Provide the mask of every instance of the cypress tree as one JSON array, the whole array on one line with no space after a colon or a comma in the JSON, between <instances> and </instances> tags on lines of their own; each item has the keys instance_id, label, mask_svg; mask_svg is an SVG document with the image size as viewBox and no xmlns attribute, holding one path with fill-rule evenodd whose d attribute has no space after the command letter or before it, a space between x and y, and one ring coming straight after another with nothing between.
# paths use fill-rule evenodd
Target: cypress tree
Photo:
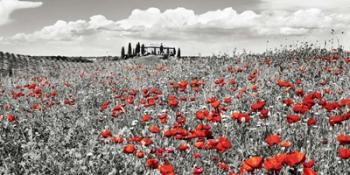
<instances>
[{"instance_id":1,"label":"cypress tree","mask_svg":"<svg viewBox=\"0 0 350 175\"><path fill-rule=\"evenodd\" d=\"M141 55L144 55L145 53L145 45L143 43L141 46Z\"/></svg>"},{"instance_id":2,"label":"cypress tree","mask_svg":"<svg viewBox=\"0 0 350 175\"><path fill-rule=\"evenodd\" d=\"M124 45L121 50L121 59L124 59L125 57L125 50Z\"/></svg>"},{"instance_id":3,"label":"cypress tree","mask_svg":"<svg viewBox=\"0 0 350 175\"><path fill-rule=\"evenodd\" d=\"M127 56L128 58L132 57L132 48L131 43L129 43L128 48L128 52Z\"/></svg>"},{"instance_id":4,"label":"cypress tree","mask_svg":"<svg viewBox=\"0 0 350 175\"><path fill-rule=\"evenodd\" d=\"M162 54L164 49L163 45L161 43L160 50L160 54Z\"/></svg>"},{"instance_id":5,"label":"cypress tree","mask_svg":"<svg viewBox=\"0 0 350 175\"><path fill-rule=\"evenodd\" d=\"M140 43L138 42L135 49L136 55L139 55L140 53L140 48L141 50L140 45Z\"/></svg>"},{"instance_id":6,"label":"cypress tree","mask_svg":"<svg viewBox=\"0 0 350 175\"><path fill-rule=\"evenodd\" d=\"M179 47L177 53L177 58L181 58L181 49Z\"/></svg>"}]
</instances>

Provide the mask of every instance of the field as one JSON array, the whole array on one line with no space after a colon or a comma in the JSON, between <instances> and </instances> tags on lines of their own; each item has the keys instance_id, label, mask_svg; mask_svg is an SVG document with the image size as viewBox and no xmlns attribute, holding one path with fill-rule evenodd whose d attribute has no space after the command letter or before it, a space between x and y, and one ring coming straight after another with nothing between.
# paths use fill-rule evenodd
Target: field
<instances>
[{"instance_id":1,"label":"field","mask_svg":"<svg viewBox=\"0 0 350 175\"><path fill-rule=\"evenodd\" d=\"M274 53L258 55L242 54L231 57L212 57L159 60L152 58L139 58L115 61L81 62L34 60L28 57L25 66L17 62L11 63L16 70L10 76L3 74L0 81L0 174L160 174L165 175L180 174L303 174L308 175L321 174L348 174L350 170L350 60L347 53L341 51L304 48L298 48L291 50L282 50Z\"/></svg>"}]
</instances>

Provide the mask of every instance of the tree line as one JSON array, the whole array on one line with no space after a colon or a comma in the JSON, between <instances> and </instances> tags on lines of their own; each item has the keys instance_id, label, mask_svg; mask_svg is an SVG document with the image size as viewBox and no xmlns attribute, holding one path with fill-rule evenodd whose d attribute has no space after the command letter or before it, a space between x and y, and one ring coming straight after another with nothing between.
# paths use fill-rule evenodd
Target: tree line
<instances>
[{"instance_id":1,"label":"tree line","mask_svg":"<svg viewBox=\"0 0 350 175\"><path fill-rule=\"evenodd\" d=\"M144 56L149 53L146 52L145 46L144 44L140 44L140 42L138 42L135 47L136 48L133 48L131 43L128 44L127 51L124 46L122 46L121 51L121 58L124 59L132 58L138 56ZM181 50L179 47L177 51L175 49L175 53L172 53L178 58L182 57L181 56ZM164 49L163 45L161 44L160 48L160 52L163 53Z\"/></svg>"}]
</instances>

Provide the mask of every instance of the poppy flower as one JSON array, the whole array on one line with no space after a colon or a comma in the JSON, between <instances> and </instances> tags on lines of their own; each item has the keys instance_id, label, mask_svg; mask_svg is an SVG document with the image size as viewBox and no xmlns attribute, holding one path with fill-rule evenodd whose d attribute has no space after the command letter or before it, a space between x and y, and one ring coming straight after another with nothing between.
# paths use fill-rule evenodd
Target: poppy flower
<instances>
[{"instance_id":1,"label":"poppy flower","mask_svg":"<svg viewBox=\"0 0 350 175\"><path fill-rule=\"evenodd\" d=\"M230 168L229 165L223 162L219 162L218 165L219 168L224 171L229 171Z\"/></svg>"},{"instance_id":2,"label":"poppy flower","mask_svg":"<svg viewBox=\"0 0 350 175\"><path fill-rule=\"evenodd\" d=\"M209 116L209 111L207 110L199 110L201 111L197 111L196 114L196 118L199 120L203 120Z\"/></svg>"},{"instance_id":3,"label":"poppy flower","mask_svg":"<svg viewBox=\"0 0 350 175\"><path fill-rule=\"evenodd\" d=\"M155 125L151 125L149 128L149 131L152 133L159 133L160 132L160 128L159 127Z\"/></svg>"},{"instance_id":4,"label":"poppy flower","mask_svg":"<svg viewBox=\"0 0 350 175\"><path fill-rule=\"evenodd\" d=\"M142 138L142 140L140 142L141 144L147 147L151 145L152 143L153 145L153 140L150 138Z\"/></svg>"},{"instance_id":5,"label":"poppy flower","mask_svg":"<svg viewBox=\"0 0 350 175\"><path fill-rule=\"evenodd\" d=\"M270 157L265 159L263 165L264 169L268 171L280 171L283 167L284 160L283 157L285 156L273 156L275 157Z\"/></svg>"},{"instance_id":6,"label":"poppy flower","mask_svg":"<svg viewBox=\"0 0 350 175\"><path fill-rule=\"evenodd\" d=\"M151 120L152 116L148 114L144 114L146 115L143 115L142 120L143 122L147 122Z\"/></svg>"},{"instance_id":7,"label":"poppy flower","mask_svg":"<svg viewBox=\"0 0 350 175\"><path fill-rule=\"evenodd\" d=\"M315 162L314 160L310 160L308 161L303 163L304 168L312 168L314 166Z\"/></svg>"},{"instance_id":8,"label":"poppy flower","mask_svg":"<svg viewBox=\"0 0 350 175\"><path fill-rule=\"evenodd\" d=\"M251 105L251 109L254 113L255 112L259 111L263 109L266 103L264 102L266 101L258 100L257 102Z\"/></svg>"},{"instance_id":9,"label":"poppy flower","mask_svg":"<svg viewBox=\"0 0 350 175\"><path fill-rule=\"evenodd\" d=\"M106 129L107 130L103 130L101 133L101 136L104 138L112 137L112 132L111 131Z\"/></svg>"},{"instance_id":10,"label":"poppy flower","mask_svg":"<svg viewBox=\"0 0 350 175\"><path fill-rule=\"evenodd\" d=\"M307 122L307 125L310 126L316 125L317 121L315 118L309 118Z\"/></svg>"},{"instance_id":11,"label":"poppy flower","mask_svg":"<svg viewBox=\"0 0 350 175\"><path fill-rule=\"evenodd\" d=\"M341 134L337 136L337 141L341 143L339 144L350 144L350 135L347 135Z\"/></svg>"},{"instance_id":12,"label":"poppy flower","mask_svg":"<svg viewBox=\"0 0 350 175\"><path fill-rule=\"evenodd\" d=\"M193 170L193 173L191 174L195 175L199 175L203 173L204 172L204 168L203 167L199 167L195 166Z\"/></svg>"},{"instance_id":13,"label":"poppy flower","mask_svg":"<svg viewBox=\"0 0 350 175\"><path fill-rule=\"evenodd\" d=\"M290 106L295 102L291 99L290 98L282 100L282 103L286 105L286 106Z\"/></svg>"},{"instance_id":14,"label":"poppy flower","mask_svg":"<svg viewBox=\"0 0 350 175\"><path fill-rule=\"evenodd\" d=\"M178 101L176 97L174 96L169 96L168 101L169 108L170 107L174 108L178 106Z\"/></svg>"},{"instance_id":15,"label":"poppy flower","mask_svg":"<svg viewBox=\"0 0 350 175\"><path fill-rule=\"evenodd\" d=\"M11 123L16 121L16 117L14 115L10 114L7 116L7 121Z\"/></svg>"},{"instance_id":16,"label":"poppy flower","mask_svg":"<svg viewBox=\"0 0 350 175\"><path fill-rule=\"evenodd\" d=\"M121 137L116 136L118 137L113 137L112 140L112 142L119 144L123 143L125 139Z\"/></svg>"},{"instance_id":17,"label":"poppy flower","mask_svg":"<svg viewBox=\"0 0 350 175\"><path fill-rule=\"evenodd\" d=\"M184 90L185 92L188 84L187 81L183 80L178 84L180 91L184 92Z\"/></svg>"},{"instance_id":18,"label":"poppy flower","mask_svg":"<svg viewBox=\"0 0 350 175\"><path fill-rule=\"evenodd\" d=\"M219 153L223 153L227 150L231 148L232 146L231 142L226 138L226 137L223 136L219 137L218 142L218 144L216 145L216 149Z\"/></svg>"},{"instance_id":19,"label":"poppy flower","mask_svg":"<svg viewBox=\"0 0 350 175\"><path fill-rule=\"evenodd\" d=\"M282 147L288 148L288 147L292 146L292 142L285 140L283 141L278 144Z\"/></svg>"},{"instance_id":20,"label":"poppy flower","mask_svg":"<svg viewBox=\"0 0 350 175\"><path fill-rule=\"evenodd\" d=\"M278 80L277 83L278 86L288 88L294 88L294 85L291 83L287 81L283 80Z\"/></svg>"},{"instance_id":21,"label":"poppy flower","mask_svg":"<svg viewBox=\"0 0 350 175\"><path fill-rule=\"evenodd\" d=\"M226 97L228 98L224 98L224 103L229 104L233 103L232 102L232 98L230 97Z\"/></svg>"},{"instance_id":22,"label":"poppy flower","mask_svg":"<svg viewBox=\"0 0 350 175\"><path fill-rule=\"evenodd\" d=\"M301 120L300 116L296 115L288 115L287 118L287 122L290 124L295 123Z\"/></svg>"},{"instance_id":23,"label":"poppy flower","mask_svg":"<svg viewBox=\"0 0 350 175\"><path fill-rule=\"evenodd\" d=\"M33 104L32 107L33 110L36 111L41 109L41 105L39 104Z\"/></svg>"},{"instance_id":24,"label":"poppy flower","mask_svg":"<svg viewBox=\"0 0 350 175\"><path fill-rule=\"evenodd\" d=\"M345 148L341 147L338 149L338 156L342 159L349 159L350 157L350 149Z\"/></svg>"},{"instance_id":25,"label":"poppy flower","mask_svg":"<svg viewBox=\"0 0 350 175\"><path fill-rule=\"evenodd\" d=\"M193 157L195 158L193 159L200 159L202 157L200 153L194 153Z\"/></svg>"},{"instance_id":26,"label":"poppy flower","mask_svg":"<svg viewBox=\"0 0 350 175\"><path fill-rule=\"evenodd\" d=\"M295 113L299 113L304 114L310 110L310 107L304 104L296 104L293 106L293 110Z\"/></svg>"},{"instance_id":27,"label":"poppy flower","mask_svg":"<svg viewBox=\"0 0 350 175\"><path fill-rule=\"evenodd\" d=\"M127 154L133 154L136 150L135 146L132 144L128 144L130 145L126 145L123 150L124 153Z\"/></svg>"},{"instance_id":28,"label":"poppy flower","mask_svg":"<svg viewBox=\"0 0 350 175\"><path fill-rule=\"evenodd\" d=\"M263 158L259 156L256 156L252 157L244 161L245 163L253 169L259 169L261 167L263 160Z\"/></svg>"},{"instance_id":29,"label":"poppy flower","mask_svg":"<svg viewBox=\"0 0 350 175\"><path fill-rule=\"evenodd\" d=\"M221 101L215 100L211 102L211 106L216 109L220 106L221 103L219 102Z\"/></svg>"},{"instance_id":30,"label":"poppy flower","mask_svg":"<svg viewBox=\"0 0 350 175\"><path fill-rule=\"evenodd\" d=\"M142 151L138 151L136 154L137 157L139 158L143 158L145 155L146 154Z\"/></svg>"},{"instance_id":31,"label":"poppy flower","mask_svg":"<svg viewBox=\"0 0 350 175\"><path fill-rule=\"evenodd\" d=\"M295 91L295 95L301 97L305 96L304 95L304 90L302 89L298 89Z\"/></svg>"},{"instance_id":32,"label":"poppy flower","mask_svg":"<svg viewBox=\"0 0 350 175\"><path fill-rule=\"evenodd\" d=\"M239 123L243 123L241 122L245 123L249 123L250 121L250 117L247 113L233 112L231 116L232 119L237 121Z\"/></svg>"},{"instance_id":33,"label":"poppy flower","mask_svg":"<svg viewBox=\"0 0 350 175\"><path fill-rule=\"evenodd\" d=\"M158 160L156 159L147 159L146 164L147 167L151 169L157 169L158 167Z\"/></svg>"},{"instance_id":34,"label":"poppy flower","mask_svg":"<svg viewBox=\"0 0 350 175\"><path fill-rule=\"evenodd\" d=\"M188 144L179 144L181 145L177 148L181 151L185 151L189 149L190 148Z\"/></svg>"},{"instance_id":35,"label":"poppy flower","mask_svg":"<svg viewBox=\"0 0 350 175\"><path fill-rule=\"evenodd\" d=\"M287 154L285 161L287 165L288 164L291 167L293 167L301 163L305 160L305 154L301 152L297 151Z\"/></svg>"},{"instance_id":36,"label":"poppy flower","mask_svg":"<svg viewBox=\"0 0 350 175\"><path fill-rule=\"evenodd\" d=\"M329 122L331 125L340 124L344 121L348 119L347 118L341 115L338 115L334 116L330 116L329 118Z\"/></svg>"},{"instance_id":37,"label":"poppy flower","mask_svg":"<svg viewBox=\"0 0 350 175\"><path fill-rule=\"evenodd\" d=\"M350 108L350 99L348 98L344 98L346 99L343 99L339 101L339 105L343 107L345 106L349 106Z\"/></svg>"},{"instance_id":38,"label":"poppy flower","mask_svg":"<svg viewBox=\"0 0 350 175\"><path fill-rule=\"evenodd\" d=\"M271 146L278 144L281 142L281 139L279 135L272 134L272 135L267 136L265 140L268 145Z\"/></svg>"},{"instance_id":39,"label":"poppy flower","mask_svg":"<svg viewBox=\"0 0 350 175\"><path fill-rule=\"evenodd\" d=\"M303 175L317 175L317 173L311 168L304 168L303 171Z\"/></svg>"},{"instance_id":40,"label":"poppy flower","mask_svg":"<svg viewBox=\"0 0 350 175\"><path fill-rule=\"evenodd\" d=\"M166 163L164 164L159 166L159 170L161 175L172 175L176 174L174 172L174 167L170 164Z\"/></svg>"},{"instance_id":41,"label":"poppy flower","mask_svg":"<svg viewBox=\"0 0 350 175\"><path fill-rule=\"evenodd\" d=\"M264 109L260 111L259 118L262 119L267 119L269 115L269 110L265 109Z\"/></svg>"}]
</instances>

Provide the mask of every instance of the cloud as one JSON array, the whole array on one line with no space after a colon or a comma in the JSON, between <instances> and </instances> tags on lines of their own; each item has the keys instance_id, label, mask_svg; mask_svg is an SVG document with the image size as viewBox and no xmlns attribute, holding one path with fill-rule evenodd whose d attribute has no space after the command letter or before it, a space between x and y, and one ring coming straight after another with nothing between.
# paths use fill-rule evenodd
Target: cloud
<instances>
[{"instance_id":1,"label":"cloud","mask_svg":"<svg viewBox=\"0 0 350 175\"><path fill-rule=\"evenodd\" d=\"M21 9L32 8L36 8L42 6L42 2L21 1L15 0L1 0L0 3L0 26L10 22L10 15L15 11Z\"/></svg>"},{"instance_id":2,"label":"cloud","mask_svg":"<svg viewBox=\"0 0 350 175\"><path fill-rule=\"evenodd\" d=\"M45 27L38 31L29 34L21 33L12 37L12 39L17 40L34 41L38 40L59 41L69 41L82 39L85 36L94 35L105 32L109 32L114 37L128 37L154 40L155 39L164 40L203 39L216 39L219 37L236 37L240 38L253 37L280 36L293 36L307 35L313 32L328 32L332 29L341 30L348 30L350 27L350 15L344 14L327 13L315 8L299 10L292 12L282 10L274 11L265 11L258 13L249 10L239 13L231 8L207 12L202 14L197 14L192 10L182 8L170 9L163 12L156 8L150 8L146 10L134 10L128 18L117 21L112 21L101 15L92 16L88 21L84 20L80 20L68 22L61 20L52 25Z\"/></svg>"},{"instance_id":3,"label":"cloud","mask_svg":"<svg viewBox=\"0 0 350 175\"><path fill-rule=\"evenodd\" d=\"M271 9L275 10L277 9L290 10L301 9L314 8L318 8L324 10L339 11L347 11L350 6L350 4L348 0L261 0L261 2L260 7L264 9Z\"/></svg>"},{"instance_id":4,"label":"cloud","mask_svg":"<svg viewBox=\"0 0 350 175\"><path fill-rule=\"evenodd\" d=\"M215 11L211 11L201 14L196 14L193 10L182 8L170 9L162 11L156 8L150 8L145 10L134 9L128 18L117 21L111 20L102 15L96 15L87 20L64 21L60 20L53 24L31 33L21 33L3 39L4 42L11 43L17 51L21 49L29 50L36 54L41 53L48 54L50 49L55 53L77 55L105 55L107 49L109 53L119 54L120 47L126 43L139 41L147 44L165 42L170 45L174 46L179 45L184 46L184 53L195 54L199 52L209 55L215 50L221 50L228 51L234 47L245 46L253 50L263 50L266 45L266 40L269 40L272 45L271 39L275 39L276 46L287 41L310 39L318 41L331 39L331 29L335 29L337 34L345 30L344 41L349 41L349 35L345 32L350 30L350 13L336 13L314 8L303 9L291 11L289 10L275 10L263 11L258 13L250 10L244 11L240 13L231 8L227 8Z\"/></svg>"}]
</instances>

